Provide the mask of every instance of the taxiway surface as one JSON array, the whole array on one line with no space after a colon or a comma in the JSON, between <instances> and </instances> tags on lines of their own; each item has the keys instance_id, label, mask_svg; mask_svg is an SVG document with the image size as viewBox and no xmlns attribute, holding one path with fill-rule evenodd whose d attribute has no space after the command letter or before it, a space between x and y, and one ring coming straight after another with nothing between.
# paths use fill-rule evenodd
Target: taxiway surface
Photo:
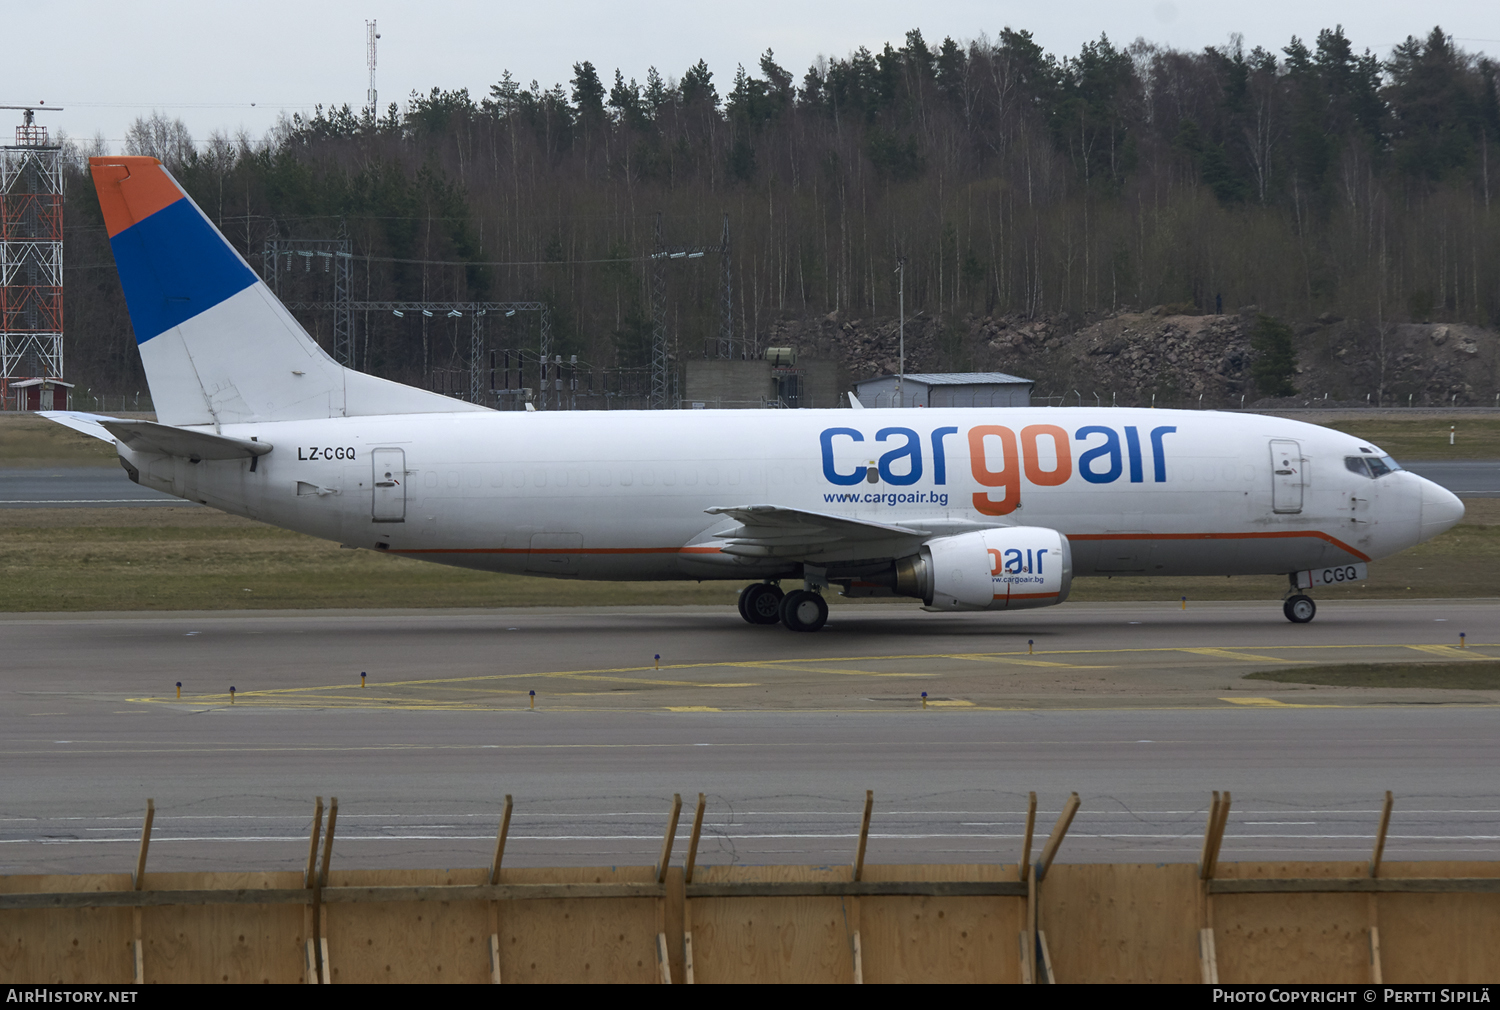
<instances>
[{"instance_id":1,"label":"taxiway surface","mask_svg":"<svg viewBox=\"0 0 1500 1010\"><path fill-rule=\"evenodd\" d=\"M1028 789L1039 792L1043 833L1071 789L1084 803L1059 859L1187 862L1195 859L1211 788L1235 795L1224 859L1367 857L1385 788L1398 795L1387 858L1500 858L1500 699L1496 692L1317 689L1239 679L1257 668L1375 659L1474 659L1500 656L1495 601L1326 603L1313 625L1290 626L1274 603L1073 605L1018 615L927 615L907 607L843 606L816 636L747 626L724 608L657 608L548 611L29 615L0 619L1 873L129 868L147 795L157 800L153 868L296 868L304 857L312 796L340 796L336 862L362 866L484 865L504 794L518 801L508 860L531 865L654 863L672 792L709 794L702 862L848 862L865 788L877 794L871 861L1014 861Z\"/></svg>"}]
</instances>

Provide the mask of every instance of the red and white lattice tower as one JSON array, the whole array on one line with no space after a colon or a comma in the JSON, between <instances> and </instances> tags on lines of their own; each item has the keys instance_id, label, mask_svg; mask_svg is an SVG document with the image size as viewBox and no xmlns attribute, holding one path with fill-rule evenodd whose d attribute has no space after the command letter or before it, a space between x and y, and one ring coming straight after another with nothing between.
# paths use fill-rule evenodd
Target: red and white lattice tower
<instances>
[{"instance_id":1,"label":"red and white lattice tower","mask_svg":"<svg viewBox=\"0 0 1500 1010\"><path fill-rule=\"evenodd\" d=\"M36 108L2 107L23 110L24 123L16 128L14 146L0 146L0 396L8 401L11 383L27 379L61 379L63 372L63 197L61 147L50 143L46 127L35 124Z\"/></svg>"}]
</instances>

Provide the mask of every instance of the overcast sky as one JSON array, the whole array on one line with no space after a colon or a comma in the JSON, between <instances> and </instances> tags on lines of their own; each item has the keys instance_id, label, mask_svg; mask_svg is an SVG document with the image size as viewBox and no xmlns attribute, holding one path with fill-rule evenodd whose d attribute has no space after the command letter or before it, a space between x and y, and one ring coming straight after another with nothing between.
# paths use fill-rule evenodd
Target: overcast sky
<instances>
[{"instance_id":1,"label":"overcast sky","mask_svg":"<svg viewBox=\"0 0 1500 1010\"><path fill-rule=\"evenodd\" d=\"M941 0L917 4L870 0L758 0L734 5L666 0L630 4L600 0L560 0L522 5L442 0L399 3L388 0L263 0L255 4L168 0L138 5L57 0L46 4L7 3L0 17L6 52L0 63L0 106L44 102L65 109L40 120L79 139L101 133L117 152L128 123L154 109L182 119L199 141L216 129L262 135L283 112L310 112L316 103L363 106L366 92L365 19L379 19L378 84L380 104L403 103L412 89L467 87L477 101L507 68L523 83L565 84L575 61L590 60L609 83L616 67L642 81L650 65L674 79L700 58L707 60L723 95L739 62L752 69L767 47L798 78L819 55L845 56L859 46L899 45L906 31L917 26L932 44L950 35L961 42L1008 27L1029 30L1047 51L1068 56L1102 33L1122 47L1140 36L1161 45L1190 50L1226 44L1232 33L1242 33L1246 45L1280 50L1294 34L1310 42L1321 28L1342 24L1356 48L1387 56L1392 45L1439 24L1468 51L1500 54L1500 4L1490 0L1364 1L1296 0L1231 3L1188 0L1057 0L1053 3ZM0 138L8 142L20 113L0 112Z\"/></svg>"}]
</instances>

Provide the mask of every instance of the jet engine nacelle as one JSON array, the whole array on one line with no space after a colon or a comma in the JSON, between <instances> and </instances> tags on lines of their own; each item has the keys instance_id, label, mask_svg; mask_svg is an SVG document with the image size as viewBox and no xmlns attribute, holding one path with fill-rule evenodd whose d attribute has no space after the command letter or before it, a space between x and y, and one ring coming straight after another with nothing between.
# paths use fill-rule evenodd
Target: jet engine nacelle
<instances>
[{"instance_id":1,"label":"jet engine nacelle","mask_svg":"<svg viewBox=\"0 0 1500 1010\"><path fill-rule=\"evenodd\" d=\"M896 562L896 592L921 598L928 609L944 611L1021 609L1051 606L1065 601L1070 593L1072 576L1071 550L1067 538L1056 530L1038 527L1013 527L983 530L930 541L921 548L919 555Z\"/></svg>"}]
</instances>

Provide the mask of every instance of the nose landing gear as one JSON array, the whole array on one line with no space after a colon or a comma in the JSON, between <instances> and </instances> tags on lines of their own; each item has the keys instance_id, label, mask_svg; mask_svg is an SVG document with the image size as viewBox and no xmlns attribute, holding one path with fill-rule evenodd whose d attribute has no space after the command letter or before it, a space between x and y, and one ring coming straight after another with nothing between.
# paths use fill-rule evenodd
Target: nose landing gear
<instances>
[{"instance_id":1,"label":"nose landing gear","mask_svg":"<svg viewBox=\"0 0 1500 1010\"><path fill-rule=\"evenodd\" d=\"M1313 599L1300 591L1302 587L1299 581L1299 572L1288 573L1289 586L1283 599L1283 612L1288 621L1299 624L1304 624L1312 621L1316 613L1316 605Z\"/></svg>"},{"instance_id":2,"label":"nose landing gear","mask_svg":"<svg viewBox=\"0 0 1500 1010\"><path fill-rule=\"evenodd\" d=\"M1302 594L1296 594L1285 599L1283 606L1284 613L1287 619L1294 623L1304 624L1312 621L1316 613L1316 603L1309 597Z\"/></svg>"}]
</instances>

